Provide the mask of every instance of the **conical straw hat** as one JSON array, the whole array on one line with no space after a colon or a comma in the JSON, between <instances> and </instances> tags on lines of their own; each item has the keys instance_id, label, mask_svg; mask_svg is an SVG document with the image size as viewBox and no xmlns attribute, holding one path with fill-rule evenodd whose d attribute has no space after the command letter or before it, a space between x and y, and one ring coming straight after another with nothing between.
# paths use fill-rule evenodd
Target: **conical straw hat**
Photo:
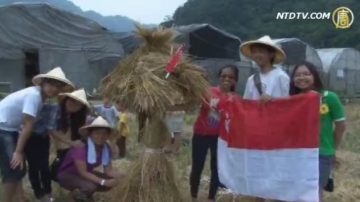
<instances>
[{"instance_id":1,"label":"conical straw hat","mask_svg":"<svg viewBox=\"0 0 360 202\"><path fill-rule=\"evenodd\" d=\"M252 55L251 50L251 46L255 44L260 44L265 45L271 47L276 51L274 61L275 64L283 62L285 60L286 56L285 52L279 47L275 44L273 40L267 35L264 36L256 40L253 40L245 42L240 45L240 50L243 55L249 58L253 58Z\"/></svg>"},{"instance_id":2,"label":"conical straw hat","mask_svg":"<svg viewBox=\"0 0 360 202\"><path fill-rule=\"evenodd\" d=\"M74 89L74 85L71 81L66 78L65 74L61 68L62 67L55 67L55 68L44 74L39 74L33 77L32 81L34 85L40 85L42 81L44 78L51 79L59 81L63 83L67 86L66 90L72 90Z\"/></svg>"}]
</instances>

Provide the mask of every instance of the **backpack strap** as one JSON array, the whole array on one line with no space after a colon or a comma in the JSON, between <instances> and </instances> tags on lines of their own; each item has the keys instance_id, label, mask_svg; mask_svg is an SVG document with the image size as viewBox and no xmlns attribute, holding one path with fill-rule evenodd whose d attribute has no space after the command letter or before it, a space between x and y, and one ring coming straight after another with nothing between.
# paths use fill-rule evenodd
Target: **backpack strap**
<instances>
[{"instance_id":1,"label":"backpack strap","mask_svg":"<svg viewBox=\"0 0 360 202\"><path fill-rule=\"evenodd\" d=\"M255 73L253 78L254 80L255 87L257 88L259 95L262 95L263 94L262 85L260 77L260 73L258 72L256 73Z\"/></svg>"}]
</instances>

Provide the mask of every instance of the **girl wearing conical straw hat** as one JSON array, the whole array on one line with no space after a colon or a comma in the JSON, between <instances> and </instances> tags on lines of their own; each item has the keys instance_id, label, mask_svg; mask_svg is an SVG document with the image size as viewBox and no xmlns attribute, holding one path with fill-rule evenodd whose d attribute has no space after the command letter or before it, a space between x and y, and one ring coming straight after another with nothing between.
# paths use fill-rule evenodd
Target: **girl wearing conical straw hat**
<instances>
[{"instance_id":1,"label":"girl wearing conical straw hat","mask_svg":"<svg viewBox=\"0 0 360 202\"><path fill-rule=\"evenodd\" d=\"M79 130L80 134L84 136L84 141L76 146L70 149L61 165L58 175L59 182L62 187L70 191L79 190L79 192L73 192L73 197L75 201L82 199L81 201L93 201L92 196L95 191L108 191L119 183L119 175L113 171L111 163L111 154L110 147L107 143L107 140L116 133L107 121L99 115L91 124L84 126ZM95 172L95 167L103 166L104 173Z\"/></svg>"},{"instance_id":2,"label":"girl wearing conical straw hat","mask_svg":"<svg viewBox=\"0 0 360 202\"><path fill-rule=\"evenodd\" d=\"M36 120L32 134L26 147L26 156L29 168L29 178L36 198L42 201L53 201L51 185L51 178L55 179L56 173L56 163L53 163L50 172L49 164L50 135L52 135L58 150L58 156L55 162L60 162L61 158L61 154L65 154L67 149L60 150L59 147L69 147L68 143L71 139L75 145L76 141L81 137L70 131L76 129L76 133L83 123L87 113L88 104L84 90L80 89L71 93L63 93L59 95L60 104L60 108L58 104L46 103L43 106ZM63 133L62 130L66 130L66 127L71 128L69 133ZM74 134L73 141L71 138L71 134ZM53 175L50 174L52 170Z\"/></svg>"},{"instance_id":3,"label":"girl wearing conical straw hat","mask_svg":"<svg viewBox=\"0 0 360 202\"><path fill-rule=\"evenodd\" d=\"M25 174L24 157L24 148L31 133L35 120L42 105L48 98L55 97L60 93L64 91L73 89L74 85L68 80L60 67L56 67L47 73L38 75L33 78L34 86L23 89L13 93L4 98L0 103L0 168L1 170L5 197L2 201L9 202L15 201L15 195L17 197L16 201L23 201L23 194L21 181Z\"/></svg>"},{"instance_id":4,"label":"girl wearing conical straw hat","mask_svg":"<svg viewBox=\"0 0 360 202\"><path fill-rule=\"evenodd\" d=\"M90 105L87 99L85 89L80 89L69 93L64 93L59 95L59 105L57 123L57 128L51 134L54 139L55 146L57 155L54 161L51 166L51 172L52 178L56 181L57 172L60 165L69 149L73 146L79 144L81 140L81 136L79 132L79 128L85 124L86 120L90 107Z\"/></svg>"}]
</instances>

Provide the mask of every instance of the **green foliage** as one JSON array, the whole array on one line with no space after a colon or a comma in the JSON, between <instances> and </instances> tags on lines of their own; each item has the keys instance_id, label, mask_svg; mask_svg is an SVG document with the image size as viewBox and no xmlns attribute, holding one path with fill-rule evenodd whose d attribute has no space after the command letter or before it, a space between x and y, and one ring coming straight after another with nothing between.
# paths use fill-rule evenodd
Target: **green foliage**
<instances>
[{"instance_id":1,"label":"green foliage","mask_svg":"<svg viewBox=\"0 0 360 202\"><path fill-rule=\"evenodd\" d=\"M179 25L184 25L194 23L209 23L214 25L238 36L243 40L255 39L267 34L274 38L297 37L317 48L342 47L352 47L360 49L360 43L357 36L360 34L360 5L357 0L331 0L333 1L323 0L313 1L307 0L303 1L287 0L220 0L189 0L183 6L177 9L173 16L174 24ZM348 29L336 29L331 19L327 20L276 20L277 12L332 12L340 6L345 6L350 8L353 12L355 16L354 24Z\"/></svg>"}]
</instances>

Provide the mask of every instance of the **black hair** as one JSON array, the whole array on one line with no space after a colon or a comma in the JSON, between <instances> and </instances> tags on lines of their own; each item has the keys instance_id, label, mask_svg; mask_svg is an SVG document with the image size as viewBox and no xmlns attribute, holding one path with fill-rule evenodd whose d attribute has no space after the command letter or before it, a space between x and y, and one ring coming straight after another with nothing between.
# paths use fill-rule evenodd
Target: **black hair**
<instances>
[{"instance_id":1,"label":"black hair","mask_svg":"<svg viewBox=\"0 0 360 202\"><path fill-rule=\"evenodd\" d=\"M66 110L66 101L72 98L66 97L60 103L60 116L58 120L58 130L63 131L61 132L66 133L69 129L70 127L71 136L71 140L80 140L81 136L79 132L80 127L81 127L85 124L87 116L87 112L88 112L87 108L84 104L83 107L77 112L68 114Z\"/></svg>"},{"instance_id":2,"label":"black hair","mask_svg":"<svg viewBox=\"0 0 360 202\"><path fill-rule=\"evenodd\" d=\"M256 44L251 44L250 46L250 50L254 49L252 48L254 47L258 47L266 49L267 51L274 54L274 55L270 60L271 64L274 64L275 59L276 55L276 49L268 45L263 44L259 43L254 43Z\"/></svg>"},{"instance_id":3,"label":"black hair","mask_svg":"<svg viewBox=\"0 0 360 202\"><path fill-rule=\"evenodd\" d=\"M223 68L222 66L218 73L218 77L220 77L224 69L230 68L233 72L235 77L234 78L237 83L238 81L238 77L239 71L237 67L235 65L231 64L226 64L228 65L224 65ZM230 91L234 92L236 88L236 85L235 85L231 87Z\"/></svg>"},{"instance_id":4,"label":"black hair","mask_svg":"<svg viewBox=\"0 0 360 202\"><path fill-rule=\"evenodd\" d=\"M323 90L324 87L319 74L317 70L316 66L309 62L308 62L305 61L300 63L295 66L291 75L290 88L290 95L293 95L301 93L301 89L295 86L294 81L295 73L300 66L306 66L312 75L314 79L314 90L319 91Z\"/></svg>"}]
</instances>

